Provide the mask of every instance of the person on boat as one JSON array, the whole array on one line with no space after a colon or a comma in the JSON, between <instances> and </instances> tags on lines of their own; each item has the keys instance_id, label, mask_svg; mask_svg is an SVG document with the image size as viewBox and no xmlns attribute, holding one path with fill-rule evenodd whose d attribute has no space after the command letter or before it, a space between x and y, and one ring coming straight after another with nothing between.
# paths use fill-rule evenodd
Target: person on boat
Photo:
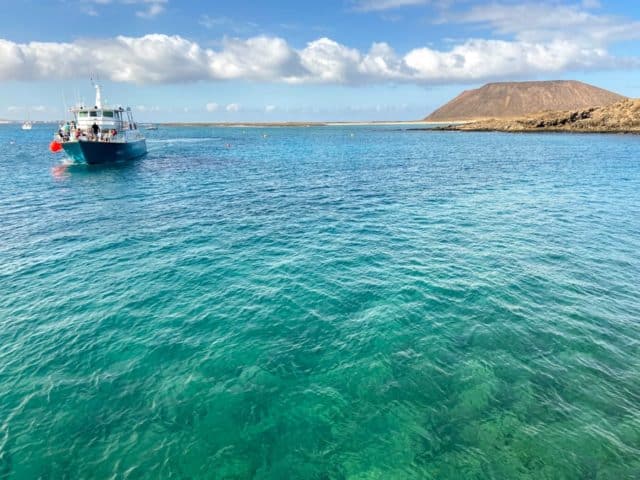
<instances>
[{"instance_id":1,"label":"person on boat","mask_svg":"<svg viewBox=\"0 0 640 480\"><path fill-rule=\"evenodd\" d=\"M95 121L91 127L92 132L95 140L98 140L99 138L100 127L99 127Z\"/></svg>"},{"instance_id":2,"label":"person on boat","mask_svg":"<svg viewBox=\"0 0 640 480\"><path fill-rule=\"evenodd\" d=\"M68 121L63 125L62 130L64 140L68 140L69 139L70 131L70 125Z\"/></svg>"}]
</instances>

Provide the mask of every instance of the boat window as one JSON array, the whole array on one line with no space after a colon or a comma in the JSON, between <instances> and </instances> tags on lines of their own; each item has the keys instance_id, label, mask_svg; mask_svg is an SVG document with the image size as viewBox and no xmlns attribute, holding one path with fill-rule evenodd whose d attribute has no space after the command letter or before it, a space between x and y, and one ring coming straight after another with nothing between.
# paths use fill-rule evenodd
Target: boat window
<instances>
[{"instance_id":1,"label":"boat window","mask_svg":"<svg viewBox=\"0 0 640 480\"><path fill-rule=\"evenodd\" d=\"M95 117L97 116L97 112L95 111L90 111L89 114L90 117Z\"/></svg>"},{"instance_id":2,"label":"boat window","mask_svg":"<svg viewBox=\"0 0 640 480\"><path fill-rule=\"evenodd\" d=\"M105 117L113 118L114 114L114 112L112 111L104 111L103 114L104 118Z\"/></svg>"},{"instance_id":3,"label":"boat window","mask_svg":"<svg viewBox=\"0 0 640 480\"><path fill-rule=\"evenodd\" d=\"M87 117L87 113L89 113L85 111L81 111L77 113L80 118L84 118Z\"/></svg>"}]
</instances>

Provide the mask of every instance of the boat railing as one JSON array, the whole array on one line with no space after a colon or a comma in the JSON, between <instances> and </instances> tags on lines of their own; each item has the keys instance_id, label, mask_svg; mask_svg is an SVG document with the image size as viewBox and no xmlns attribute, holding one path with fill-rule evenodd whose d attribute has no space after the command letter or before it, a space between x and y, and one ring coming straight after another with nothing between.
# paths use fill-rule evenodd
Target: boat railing
<instances>
[{"instance_id":1,"label":"boat railing","mask_svg":"<svg viewBox=\"0 0 640 480\"><path fill-rule=\"evenodd\" d=\"M131 131L127 130L123 131L117 131L115 134L110 131L99 132L97 135L90 131L86 131L81 129L70 130L67 132L61 129L55 136L55 139L62 142L85 141L109 143L124 143L141 137L140 133L136 131L137 135L131 135Z\"/></svg>"}]
</instances>

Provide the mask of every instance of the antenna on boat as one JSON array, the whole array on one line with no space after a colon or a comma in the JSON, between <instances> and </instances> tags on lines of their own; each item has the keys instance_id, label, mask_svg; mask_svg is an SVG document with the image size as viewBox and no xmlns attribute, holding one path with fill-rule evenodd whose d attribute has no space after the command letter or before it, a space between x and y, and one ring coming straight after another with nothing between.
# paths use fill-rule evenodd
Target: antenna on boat
<instances>
[{"instance_id":1,"label":"antenna on boat","mask_svg":"<svg viewBox=\"0 0 640 480\"><path fill-rule=\"evenodd\" d=\"M64 111L63 117L65 122L67 119L68 113L68 109L65 92L64 93L64 88L62 91L62 96Z\"/></svg>"},{"instance_id":2,"label":"antenna on boat","mask_svg":"<svg viewBox=\"0 0 640 480\"><path fill-rule=\"evenodd\" d=\"M100 109L102 108L101 87L100 84L95 81L94 82L93 75L91 75L91 82L94 87L96 91L95 103L94 106Z\"/></svg>"}]
</instances>

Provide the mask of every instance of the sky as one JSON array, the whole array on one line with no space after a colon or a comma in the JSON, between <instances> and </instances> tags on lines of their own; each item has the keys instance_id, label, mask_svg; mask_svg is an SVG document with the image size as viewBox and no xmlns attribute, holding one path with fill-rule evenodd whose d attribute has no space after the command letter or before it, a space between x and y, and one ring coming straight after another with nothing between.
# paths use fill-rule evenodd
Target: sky
<instances>
[{"instance_id":1,"label":"sky","mask_svg":"<svg viewBox=\"0 0 640 480\"><path fill-rule=\"evenodd\" d=\"M420 119L461 92L494 81L577 79L632 97L640 97L640 3L636 0L492 0L277 0L192 1L179 0L0 0L0 119L58 120L64 117L66 109L78 101L93 103L92 74L103 86L103 96L112 105L131 105L139 121L203 121L220 122L251 121L405 120Z\"/></svg>"}]
</instances>

